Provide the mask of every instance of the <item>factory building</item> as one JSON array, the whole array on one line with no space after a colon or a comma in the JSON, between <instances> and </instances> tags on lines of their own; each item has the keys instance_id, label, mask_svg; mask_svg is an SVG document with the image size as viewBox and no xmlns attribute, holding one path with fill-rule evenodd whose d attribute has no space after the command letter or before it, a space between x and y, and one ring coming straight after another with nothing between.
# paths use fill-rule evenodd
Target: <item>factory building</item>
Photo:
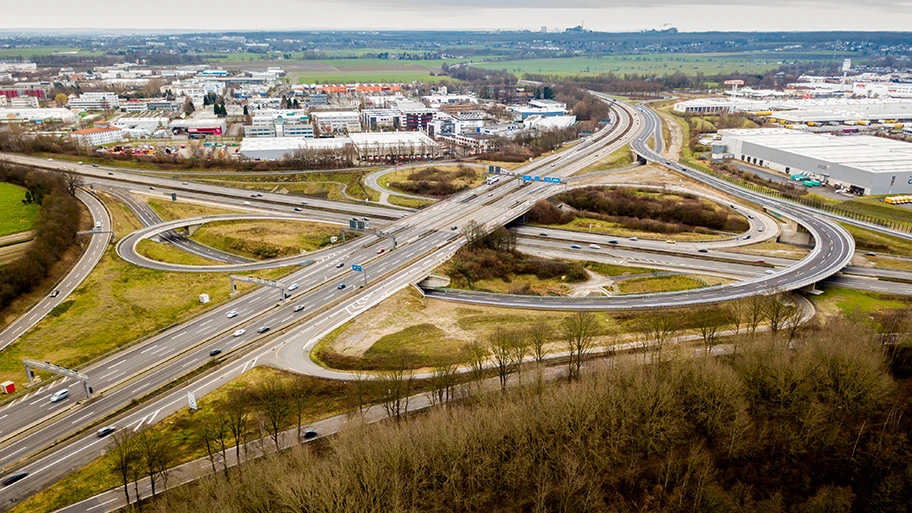
<instances>
[{"instance_id":1,"label":"factory building","mask_svg":"<svg viewBox=\"0 0 912 513\"><path fill-rule=\"evenodd\" d=\"M124 138L124 131L116 127L99 127L79 130L73 132L72 136L80 146L98 146L111 143L122 142Z\"/></svg>"},{"instance_id":2,"label":"factory building","mask_svg":"<svg viewBox=\"0 0 912 513\"><path fill-rule=\"evenodd\" d=\"M842 187L858 194L871 195L912 193L912 144L904 142L870 136L839 136L823 135L773 128L769 129L740 129L720 130L721 144L714 144L713 152L757 166L778 171L786 175L806 174L810 178L838 188Z\"/></svg>"},{"instance_id":3,"label":"factory building","mask_svg":"<svg viewBox=\"0 0 912 513\"><path fill-rule=\"evenodd\" d=\"M319 129L321 133L331 134L337 132L356 132L361 131L360 116L358 111L313 111L311 114L315 124Z\"/></svg>"},{"instance_id":4,"label":"factory building","mask_svg":"<svg viewBox=\"0 0 912 513\"><path fill-rule=\"evenodd\" d=\"M293 137L260 137L254 138L246 137L242 140L239 153L246 158L256 160L278 160L293 157L296 151L330 151L342 154L344 149L351 146L352 140L346 137L312 139Z\"/></svg>"},{"instance_id":5,"label":"factory building","mask_svg":"<svg viewBox=\"0 0 912 513\"><path fill-rule=\"evenodd\" d=\"M377 133L354 133L349 135L361 162L384 162L415 160L432 160L440 157L440 145L422 132L379 132Z\"/></svg>"}]
</instances>

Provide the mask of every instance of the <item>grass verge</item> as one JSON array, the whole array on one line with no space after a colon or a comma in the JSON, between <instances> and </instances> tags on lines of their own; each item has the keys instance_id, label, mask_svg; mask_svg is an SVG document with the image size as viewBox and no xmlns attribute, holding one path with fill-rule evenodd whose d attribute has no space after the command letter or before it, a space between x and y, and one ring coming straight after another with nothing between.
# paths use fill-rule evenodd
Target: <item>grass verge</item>
<instances>
[{"instance_id":1,"label":"grass verge","mask_svg":"<svg viewBox=\"0 0 912 513\"><path fill-rule=\"evenodd\" d=\"M288 220L262 221L229 221L209 223L202 226L191 238L196 241L219 250L255 259L266 259L286 257L316 250L331 244L331 237L340 235L340 227L327 224Z\"/></svg>"},{"instance_id":2,"label":"grass verge","mask_svg":"<svg viewBox=\"0 0 912 513\"><path fill-rule=\"evenodd\" d=\"M8 183L0 182L0 237L26 231L31 230L37 217L40 206L36 203L24 204L23 200L27 191L25 188Z\"/></svg>"},{"instance_id":3,"label":"grass verge","mask_svg":"<svg viewBox=\"0 0 912 513\"><path fill-rule=\"evenodd\" d=\"M630 145L628 144L604 157L597 162L590 165L574 173L573 176L577 176L599 171L622 168L631 165L634 161L634 157Z\"/></svg>"},{"instance_id":4,"label":"grass verge","mask_svg":"<svg viewBox=\"0 0 912 513\"><path fill-rule=\"evenodd\" d=\"M664 276L636 278L620 281L617 285L622 294L638 294L681 291L695 289L724 283L732 281L721 278L708 276L686 275L674 275L670 276Z\"/></svg>"}]
</instances>

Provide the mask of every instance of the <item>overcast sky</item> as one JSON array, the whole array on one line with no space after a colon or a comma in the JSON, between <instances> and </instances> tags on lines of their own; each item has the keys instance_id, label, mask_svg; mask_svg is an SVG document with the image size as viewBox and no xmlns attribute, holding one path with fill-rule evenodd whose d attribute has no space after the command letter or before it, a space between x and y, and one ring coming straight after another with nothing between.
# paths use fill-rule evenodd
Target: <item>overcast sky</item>
<instances>
[{"instance_id":1,"label":"overcast sky","mask_svg":"<svg viewBox=\"0 0 912 513\"><path fill-rule=\"evenodd\" d=\"M672 24L682 31L730 30L748 31L887 30L912 30L912 0L725 0L492 0L247 0L209 1L159 0L145 3L125 2L117 0L43 0L38 3L7 0L0 10L0 29L53 29L58 28L216 30L351 29L523 29L538 30L543 26L559 30L582 23L588 28L601 31L634 31Z\"/></svg>"}]
</instances>

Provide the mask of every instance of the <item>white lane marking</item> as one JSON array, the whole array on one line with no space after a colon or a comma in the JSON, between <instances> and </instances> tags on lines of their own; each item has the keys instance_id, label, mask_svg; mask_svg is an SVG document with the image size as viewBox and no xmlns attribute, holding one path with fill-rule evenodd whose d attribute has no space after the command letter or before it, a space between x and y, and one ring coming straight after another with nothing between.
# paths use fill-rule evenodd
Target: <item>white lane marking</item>
<instances>
[{"instance_id":1,"label":"white lane marking","mask_svg":"<svg viewBox=\"0 0 912 513\"><path fill-rule=\"evenodd\" d=\"M136 425L136 426L133 430L133 432L135 432L139 430L141 428L145 421L148 416L148 413L147 415L141 418Z\"/></svg>"},{"instance_id":2,"label":"white lane marking","mask_svg":"<svg viewBox=\"0 0 912 513\"><path fill-rule=\"evenodd\" d=\"M102 380L108 377L112 377L112 379L117 377L126 373L125 371L121 371L118 373L115 371L100 377L99 376L99 380Z\"/></svg>"},{"instance_id":3,"label":"white lane marking","mask_svg":"<svg viewBox=\"0 0 912 513\"><path fill-rule=\"evenodd\" d=\"M7 454L4 457L0 458L0 462L14 455L27 449L28 448L24 446L22 448Z\"/></svg>"},{"instance_id":4,"label":"white lane marking","mask_svg":"<svg viewBox=\"0 0 912 513\"><path fill-rule=\"evenodd\" d=\"M9 415L7 414L2 415L4 416L0 416L0 420L1 420Z\"/></svg>"},{"instance_id":5,"label":"white lane marking","mask_svg":"<svg viewBox=\"0 0 912 513\"><path fill-rule=\"evenodd\" d=\"M161 410L160 408L153 413L151 415L148 419L146 423L150 425L151 425L153 421Z\"/></svg>"},{"instance_id":6,"label":"white lane marking","mask_svg":"<svg viewBox=\"0 0 912 513\"><path fill-rule=\"evenodd\" d=\"M121 364L126 362L126 359L124 359L120 361L113 364L106 368L111 369Z\"/></svg>"},{"instance_id":7,"label":"white lane marking","mask_svg":"<svg viewBox=\"0 0 912 513\"><path fill-rule=\"evenodd\" d=\"M71 424L75 424L87 418L93 414L94 412L95 411L90 411L92 412L89 412L85 415L76 419L77 420L72 421Z\"/></svg>"},{"instance_id":8,"label":"white lane marking","mask_svg":"<svg viewBox=\"0 0 912 513\"><path fill-rule=\"evenodd\" d=\"M173 340L177 338L186 334L187 332L188 331L184 331L182 332L177 334L171 337L171 340Z\"/></svg>"},{"instance_id":9,"label":"white lane marking","mask_svg":"<svg viewBox=\"0 0 912 513\"><path fill-rule=\"evenodd\" d=\"M98 508L110 503L113 502L119 498L113 498L109 500L98 504L94 506L87 508L86 511L90 511L96 508Z\"/></svg>"},{"instance_id":10,"label":"white lane marking","mask_svg":"<svg viewBox=\"0 0 912 513\"><path fill-rule=\"evenodd\" d=\"M141 350L141 354L143 354L149 351L150 351L155 348L158 347L158 344L156 344L152 346L142 351Z\"/></svg>"}]
</instances>

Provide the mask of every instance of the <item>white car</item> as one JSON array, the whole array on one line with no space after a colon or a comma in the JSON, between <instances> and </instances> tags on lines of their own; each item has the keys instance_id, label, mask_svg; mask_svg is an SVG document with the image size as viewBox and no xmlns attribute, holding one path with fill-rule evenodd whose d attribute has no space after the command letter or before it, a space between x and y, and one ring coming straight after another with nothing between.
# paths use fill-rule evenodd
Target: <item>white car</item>
<instances>
[{"instance_id":1,"label":"white car","mask_svg":"<svg viewBox=\"0 0 912 513\"><path fill-rule=\"evenodd\" d=\"M235 337L239 337L245 333L246 331L246 330L242 328L235 331L232 336Z\"/></svg>"},{"instance_id":2,"label":"white car","mask_svg":"<svg viewBox=\"0 0 912 513\"><path fill-rule=\"evenodd\" d=\"M248 201L243 201L243 205L250 205L252 204Z\"/></svg>"},{"instance_id":3,"label":"white car","mask_svg":"<svg viewBox=\"0 0 912 513\"><path fill-rule=\"evenodd\" d=\"M601 247L599 245L595 244L589 244L589 247L593 249L601 249Z\"/></svg>"},{"instance_id":4,"label":"white car","mask_svg":"<svg viewBox=\"0 0 912 513\"><path fill-rule=\"evenodd\" d=\"M296 290L299 286L298 283L292 283L288 288L289 292L290 291Z\"/></svg>"},{"instance_id":5,"label":"white car","mask_svg":"<svg viewBox=\"0 0 912 513\"><path fill-rule=\"evenodd\" d=\"M63 389L54 393L50 398L50 403L55 403L67 398L68 396L68 389Z\"/></svg>"},{"instance_id":6,"label":"white car","mask_svg":"<svg viewBox=\"0 0 912 513\"><path fill-rule=\"evenodd\" d=\"M298 312L304 309L305 307L305 305L301 304L297 305L296 305L293 310L294 312Z\"/></svg>"},{"instance_id":7,"label":"white car","mask_svg":"<svg viewBox=\"0 0 912 513\"><path fill-rule=\"evenodd\" d=\"M629 240L632 241L638 241L638 237L630 237Z\"/></svg>"},{"instance_id":8,"label":"white car","mask_svg":"<svg viewBox=\"0 0 912 513\"><path fill-rule=\"evenodd\" d=\"M228 318L232 318L237 316L238 314L238 312L234 310L231 311L227 313L227 315Z\"/></svg>"}]
</instances>

